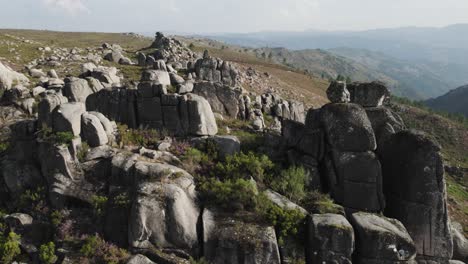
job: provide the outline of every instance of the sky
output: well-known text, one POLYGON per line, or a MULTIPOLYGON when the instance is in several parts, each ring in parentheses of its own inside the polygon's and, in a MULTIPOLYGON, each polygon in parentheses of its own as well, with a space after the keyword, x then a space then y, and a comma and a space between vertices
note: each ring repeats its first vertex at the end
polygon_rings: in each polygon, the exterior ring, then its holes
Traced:
POLYGON ((265 31, 340 30, 361 30, 412 26, 427 27, 438 27, 460 23, 468 23, 468 0, 40 0, 39 0, 0 0, 0 28, 20 28, 74 31, 127 32, 153 32, 157 31, 187 33, 238 33, 265 31))

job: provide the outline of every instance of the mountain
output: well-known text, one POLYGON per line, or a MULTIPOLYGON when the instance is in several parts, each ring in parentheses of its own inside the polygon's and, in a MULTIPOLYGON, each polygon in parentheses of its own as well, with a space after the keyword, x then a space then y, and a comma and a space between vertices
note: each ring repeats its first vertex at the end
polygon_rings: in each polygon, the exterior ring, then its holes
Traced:
MULTIPOLYGON (((428 28, 413 27, 359 31, 315 31, 289 32, 267 32, 236 34, 222 34, 209 36, 210 38, 232 44, 257 48, 264 47, 282 47, 293 50, 302 50, 319 49, 335 51, 346 49, 346 53, 342 51, 337 53, 350 58, 359 58, 358 62, 362 62, 363 50, 380 53, 386 56, 378 59, 385 61, 385 66, 381 65, 380 69, 369 68, 376 71, 384 70, 384 74, 394 78, 395 74, 395 67, 387 64, 390 57, 393 65, 397 59, 400 69, 408 69, 410 72, 400 71, 404 76, 398 77, 402 94, 412 99, 426 99, 442 95, 454 87, 468 83, 468 24, 460 24, 439 28, 428 28)), ((365 55, 372 55, 367 59, 374 60, 378 57, 373 53, 365 55)))
POLYGON ((468 84, 455 89, 442 96, 432 99, 426 100, 425 104, 431 108, 451 113, 458 113, 462 114, 468 118, 468 84))

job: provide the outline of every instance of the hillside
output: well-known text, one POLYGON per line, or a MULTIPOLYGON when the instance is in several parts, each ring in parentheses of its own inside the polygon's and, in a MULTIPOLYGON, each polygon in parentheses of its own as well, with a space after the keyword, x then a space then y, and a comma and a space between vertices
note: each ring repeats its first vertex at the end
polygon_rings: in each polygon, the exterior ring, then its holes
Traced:
POLYGON ((427 106, 436 110, 442 111, 455 114, 461 114, 468 118, 468 85, 462 86, 451 91, 446 94, 436 98, 428 100, 424 102, 427 106))
MULTIPOLYGON (((467 179, 468 157, 468 131, 464 125, 414 106, 411 101, 399 98, 388 99, 390 90, 380 82, 334 82, 288 63, 284 64, 260 49, 248 49, 202 38, 170 37, 158 32, 153 40, 134 34, 74 33, 39 31, 6 30, 0 33, 0 263, 197 264, 236 264, 243 263, 276 264, 432 262, 448 263, 450 259, 466 260, 465 248, 453 248, 451 241, 463 242, 468 229, 467 179), (462 229, 451 229, 451 220, 458 221, 462 229), (407 128, 422 130, 425 134, 407 128)), ((319 60, 325 67, 311 70, 337 69, 366 75, 366 67, 317 49, 305 54, 288 54, 290 58, 319 60)))

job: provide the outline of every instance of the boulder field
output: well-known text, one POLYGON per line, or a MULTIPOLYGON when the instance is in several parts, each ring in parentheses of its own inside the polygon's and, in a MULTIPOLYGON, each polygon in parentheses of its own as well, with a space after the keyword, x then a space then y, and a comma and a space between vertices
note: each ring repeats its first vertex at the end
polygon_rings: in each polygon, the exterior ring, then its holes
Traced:
POLYGON ((443 264, 467 260, 468 243, 457 225, 451 223, 447 208, 447 194, 440 146, 421 132, 408 130, 399 116, 386 107, 390 93, 380 82, 356 83, 332 82, 327 92, 329 103, 318 109, 305 109, 302 103, 284 99, 276 93, 252 94, 242 89, 236 64, 212 57, 206 52, 201 56, 189 50, 181 42, 158 33, 151 47, 152 54, 138 52, 134 63, 120 46, 107 44, 102 47, 103 59, 142 70, 141 81, 133 87, 124 86, 116 68, 85 63, 79 76, 60 79, 55 73, 40 85, 23 92, 28 79, 0 63, 0 89, 6 90, 3 100, 26 113, 23 102, 31 98, 35 106, 28 113, 9 124, 10 146, 0 157, 0 206, 10 208, 38 186, 43 186, 43 202, 32 209, 24 207, 3 217, 5 228, 21 235, 21 251, 28 256, 30 263, 38 263, 40 247, 44 242, 57 241, 57 263, 74 263, 77 250, 65 239, 57 239, 65 232, 72 233, 63 223, 59 228, 45 216, 55 212, 67 212, 67 218, 81 229, 92 230, 114 247, 126 249, 125 263, 195 263, 236 264, 286 263, 443 264), (206 201, 203 196, 210 182, 205 180, 220 171, 221 164, 236 164, 233 160, 247 144, 243 138, 228 133, 235 122, 243 122, 246 131, 266 139, 255 147, 274 161, 305 169, 305 190, 329 196, 341 210, 327 213, 314 211, 285 193, 276 192, 256 176, 264 172, 257 169, 242 181, 228 180, 228 184, 240 183, 252 188, 231 190, 240 196, 247 190, 258 196, 264 190, 266 202, 281 212, 293 211, 302 216, 299 229, 284 235, 279 218, 268 222, 255 210, 238 210, 236 201, 223 201, 229 206, 215 206, 216 201, 206 201), (202 152, 213 154, 218 163, 203 159, 202 152), (190 145, 193 157, 187 159, 186 145, 190 145), (97 219, 86 218, 90 211, 97 219), (210 164, 204 167, 195 162, 210 164))

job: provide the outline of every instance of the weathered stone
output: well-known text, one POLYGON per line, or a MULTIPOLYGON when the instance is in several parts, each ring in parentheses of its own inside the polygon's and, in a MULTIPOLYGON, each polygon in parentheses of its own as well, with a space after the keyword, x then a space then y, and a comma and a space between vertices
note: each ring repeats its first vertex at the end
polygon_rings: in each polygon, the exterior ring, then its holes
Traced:
POLYGON ((215 135, 218 131, 217 125, 210 105, 207 100, 200 96, 193 94, 187 94, 187 106, 189 118, 189 133, 193 135, 206 136, 210 136, 215 135))
POLYGON ((362 107, 356 104, 328 104, 321 108, 321 118, 325 131, 327 141, 332 147, 341 151, 360 152, 371 150, 374 151, 376 148, 376 141, 373 129, 365 111, 362 107))
POLYGON ((333 198, 340 204, 349 209, 364 211, 377 212, 382 211, 385 206, 385 201, 382 190, 382 173, 381 166, 379 161, 373 152, 342 152, 332 151, 333 167, 327 169, 335 171, 327 173, 328 183, 333 198))
POLYGON ((370 121, 373 129, 375 133, 377 142, 379 146, 393 134, 399 132, 405 128, 403 120, 395 113, 394 113, 389 109, 385 107, 367 107, 365 110, 370 121))
POLYGON ((309 217, 308 247, 306 251, 308 254, 308 263, 336 263, 351 264, 351 256, 354 250, 354 232, 351 225, 344 216, 333 214, 314 214, 309 217))
POLYGON ((96 79, 103 83, 107 84, 111 86, 119 86, 121 82, 121 78, 117 76, 118 69, 114 67, 110 67, 98 66, 100 67, 96 67, 91 73, 91 76, 96 79))
POLYGON ((174 86, 176 86, 184 83, 185 82, 184 78, 180 76, 176 73, 170 73, 171 84, 174 86))
POLYGON ((275 232, 273 227, 248 222, 237 217, 215 213, 205 209, 202 216, 203 226, 203 243, 204 257, 209 263, 218 264, 232 264, 243 263, 247 264, 262 263, 278 264, 281 263, 275 232))
POLYGON ((438 144, 432 141, 424 134, 413 131, 402 131, 390 137, 380 149, 379 154, 382 165, 384 193, 386 198, 387 206, 385 212, 387 216, 400 220, 404 225, 415 242, 418 253, 421 257, 443 260, 451 259, 453 247, 450 232, 447 210, 446 195, 443 162, 438 144))
POLYGON ((146 55, 144 53, 140 53, 140 51, 137 55, 138 61, 138 65, 144 67, 147 65, 146 62, 146 55))
POLYGON ((122 65, 132 65, 134 64, 131 59, 126 57, 123 57, 119 59, 118 63, 122 65))
POLYGON ((29 81, 27 77, 20 73, 13 71, 10 67, 6 66, 1 62, 0 63, 0 90, 7 90, 11 88, 12 88, 13 84, 27 84, 29 81))
POLYGON ((132 256, 127 262, 127 264, 155 264, 155 263, 145 256, 140 254, 138 255, 132 256))
POLYGON ((96 116, 99 120, 105 131, 109 139, 113 138, 115 130, 115 128, 111 121, 101 113, 97 112, 89 112, 89 114, 96 116))
POLYGON ((52 112, 53 120, 53 130, 57 132, 71 132, 75 136, 79 136, 81 132, 81 116, 86 110, 84 103, 63 103, 52 112))
POLYGON ((156 70, 158 70, 166 72, 168 71, 167 68, 166 64, 164 60, 158 60, 153 64, 153 68, 156 70))
POLYGON ((160 84, 166 86, 167 86, 171 85, 170 77, 168 72, 167 71, 159 70, 147 70, 142 74, 141 81, 147 81, 151 82, 155 84, 160 84))
POLYGON ((327 96, 331 103, 346 103, 350 102, 350 93, 347 88, 346 82, 337 81, 333 81, 330 85, 327 90, 327 96))
POLYGON ((417 264, 414 260, 416 256, 416 248, 414 242, 401 222, 397 220, 367 213, 355 213, 351 215, 350 220, 356 234, 356 246, 355 255, 360 263, 408 263, 417 264))
POLYGON ((93 92, 89 86, 88 81, 85 79, 81 79, 72 77, 70 78, 66 78, 65 81, 65 85, 62 91, 64 96, 66 96, 69 100, 69 102, 81 102, 85 103, 88 96, 93 93, 93 92))
POLYGON ((21 213, 16 213, 8 215, 7 215, 3 217, 3 218, 5 222, 9 227, 13 229, 18 228, 24 227, 32 224, 33 223, 33 219, 30 215, 21 213))
POLYGON ((121 52, 119 51, 112 51, 108 53, 104 56, 104 59, 113 62, 118 63, 123 56, 121 52))
POLYGON ((465 262, 465 263, 468 262, 468 239, 466 239, 463 233, 463 228, 460 224, 456 222, 452 222, 451 229, 451 233, 453 240, 453 259, 465 262))
POLYGON ((30 69, 29 73, 31 77, 36 78, 46 77, 46 74, 40 69, 30 69))
POLYGON ((385 84, 380 82, 362 83, 356 82, 348 85, 348 89, 351 95, 351 102, 358 104, 364 107, 374 107, 381 106, 386 98, 390 97, 390 93, 385 84))
POLYGON ((132 247, 139 248, 151 248, 153 245, 159 248, 177 248, 185 251, 190 254, 195 254, 198 245, 197 228, 197 223, 199 215, 199 210, 195 203, 195 189, 193 177, 181 169, 170 165, 153 163, 137 162, 135 165, 135 176, 138 181, 136 189, 136 198, 133 203, 130 217, 129 232, 129 242, 132 247))
POLYGON ((134 90, 119 88, 113 89, 104 89, 87 97, 86 105, 87 111, 96 111, 101 113, 111 120, 128 125, 131 128, 138 128, 136 109, 137 109, 137 90, 134 90))
POLYGON ((92 147, 97 147, 108 143, 108 138, 107 134, 98 117, 94 115, 88 113, 84 113, 81 117, 82 139, 88 143, 92 147))

